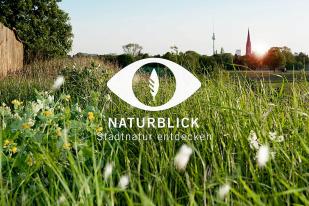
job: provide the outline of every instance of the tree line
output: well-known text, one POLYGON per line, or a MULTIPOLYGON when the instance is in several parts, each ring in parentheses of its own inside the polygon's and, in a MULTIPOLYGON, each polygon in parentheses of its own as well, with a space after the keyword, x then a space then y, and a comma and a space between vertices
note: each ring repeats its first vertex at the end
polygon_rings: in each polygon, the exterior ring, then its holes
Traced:
MULTIPOLYGON (((268 50, 265 55, 259 56, 254 54, 249 56, 240 56, 229 53, 225 53, 222 48, 221 53, 210 56, 200 54, 194 51, 180 52, 176 46, 171 47, 171 51, 167 52, 162 55, 157 55, 151 56, 148 54, 142 52, 142 46, 132 43, 131 43, 123 46, 124 53, 120 55, 115 55, 111 54, 107 55, 98 55, 98 57, 110 62, 116 63, 122 68, 138 60, 151 57, 155 57, 167 59, 179 64, 192 71, 200 73, 207 73, 212 71, 218 67, 218 66, 227 70, 279 70, 283 71, 290 70, 300 70, 309 68, 309 58, 307 54, 303 53, 294 53, 287 47, 273 47, 268 50)), ((82 54, 78 54, 77 56, 82 56, 82 54)))

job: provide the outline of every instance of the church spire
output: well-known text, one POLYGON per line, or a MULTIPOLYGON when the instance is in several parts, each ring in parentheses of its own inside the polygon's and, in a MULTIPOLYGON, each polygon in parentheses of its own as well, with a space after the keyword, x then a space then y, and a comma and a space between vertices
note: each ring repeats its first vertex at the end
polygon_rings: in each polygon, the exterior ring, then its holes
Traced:
POLYGON ((246 45, 246 56, 248 56, 252 55, 252 50, 251 43, 250 32, 248 28, 247 42, 246 45))

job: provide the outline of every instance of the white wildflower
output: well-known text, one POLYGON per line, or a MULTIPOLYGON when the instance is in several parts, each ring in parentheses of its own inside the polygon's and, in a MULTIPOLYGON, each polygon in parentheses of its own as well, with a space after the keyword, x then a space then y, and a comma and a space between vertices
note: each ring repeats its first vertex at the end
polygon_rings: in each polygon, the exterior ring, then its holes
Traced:
POLYGON ((283 142, 284 140, 284 136, 282 135, 278 136, 277 133, 278 132, 269 132, 269 136, 270 140, 277 142, 283 142))
POLYGON ((22 119, 18 113, 15 113, 13 116, 13 118, 17 120, 21 120, 22 119))
POLYGON ((83 112, 82 111, 81 107, 77 104, 75 104, 75 110, 79 113, 83 112))
POLYGON ((265 145, 262 145, 258 151, 256 156, 258 165, 261 167, 264 167, 269 160, 270 152, 270 151, 269 147, 265 145))
POLYGON ((36 101, 38 102, 33 102, 31 106, 32 108, 33 113, 36 114, 45 107, 44 106, 44 105, 42 101, 40 100, 36 101))
POLYGON ((66 198, 64 194, 62 194, 58 200, 58 205, 61 205, 65 203, 66 202, 66 198))
POLYGON ((52 88, 53 90, 57 90, 60 89, 60 88, 64 83, 65 80, 63 76, 58 76, 54 83, 52 88))
POLYGON ((128 187, 129 183, 129 176, 127 175, 123 175, 125 176, 121 176, 119 181, 118 186, 122 189, 126 189, 128 187))
POLYGON ((9 107, 4 103, 3 102, 1 107, 0 105, 0 114, 4 116, 4 115, 8 115, 11 114, 11 110, 10 107, 9 107))
POLYGON ((258 140, 257 135, 254 131, 250 131, 250 133, 248 139, 250 144, 250 148, 253 149, 259 150, 258 149, 260 148, 260 144, 258 140))
POLYGON ((269 136, 270 140, 274 141, 275 140, 277 136, 277 132, 269 132, 269 136))
POLYGON ((113 164, 112 163, 108 163, 105 167, 104 172, 104 179, 106 180, 111 176, 113 168, 113 164))
POLYGON ((191 155, 192 155, 193 151, 190 147, 184 144, 185 145, 182 145, 179 151, 175 157, 174 162, 177 169, 177 170, 181 171, 183 171, 185 170, 188 163, 191 155))
POLYGON ((54 101, 54 96, 50 95, 49 94, 47 98, 48 102, 49 103, 53 103, 54 101))
POLYGON ((105 94, 105 98, 106 102, 110 102, 111 101, 111 97, 108 93, 106 96, 105 94))
POLYGON ((277 137, 277 142, 283 142, 284 141, 284 137, 285 136, 281 135, 277 137))
POLYGON ((77 112, 81 113, 82 111, 80 107, 78 106, 77 105, 76 110, 77 112))
POLYGON ((28 124, 31 128, 32 127, 35 125, 35 120, 34 120, 30 118, 29 120, 28 118, 28 124))
POLYGON ((272 111, 272 109, 270 109, 261 116, 265 119, 266 119, 272 111))
POLYGON ((223 200, 224 199, 225 199, 229 192, 231 188, 229 184, 224 184, 226 185, 221 186, 218 191, 218 197, 223 200))

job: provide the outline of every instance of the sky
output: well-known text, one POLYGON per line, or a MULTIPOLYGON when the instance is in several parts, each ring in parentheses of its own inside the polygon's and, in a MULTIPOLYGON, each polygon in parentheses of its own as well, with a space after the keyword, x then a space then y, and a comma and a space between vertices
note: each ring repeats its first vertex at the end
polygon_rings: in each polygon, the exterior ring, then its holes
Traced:
POLYGON ((273 46, 288 46, 294 52, 301 52, 309 53, 309 0, 261 0, 255 1, 249 0, 126 0, 64 0, 58 5, 70 15, 74 35, 73 48, 71 54, 82 52, 94 54, 122 54, 122 46, 131 43, 139 43, 143 48, 143 52, 153 55, 162 54, 170 50, 171 46, 176 45, 180 51, 194 50, 201 54, 212 55, 212 31, 216 32, 216 48, 219 52, 223 48, 225 52, 235 53, 238 48, 244 55, 248 28, 250 27, 252 46, 256 52, 261 53, 273 46))

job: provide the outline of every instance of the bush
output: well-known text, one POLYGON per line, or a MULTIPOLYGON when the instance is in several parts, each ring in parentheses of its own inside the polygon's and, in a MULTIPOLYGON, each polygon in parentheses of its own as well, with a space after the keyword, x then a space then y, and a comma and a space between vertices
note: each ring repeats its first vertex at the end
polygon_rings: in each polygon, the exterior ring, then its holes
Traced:
POLYGON ((117 62, 119 66, 119 67, 123 68, 127 66, 135 61, 133 56, 128 54, 124 54, 117 56, 117 62))

